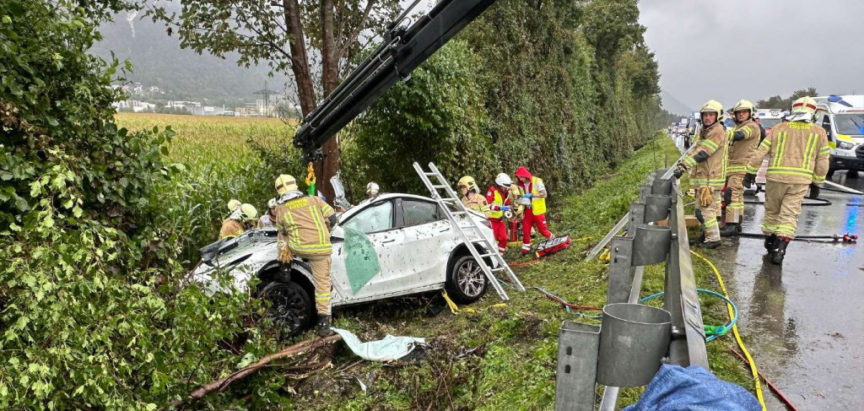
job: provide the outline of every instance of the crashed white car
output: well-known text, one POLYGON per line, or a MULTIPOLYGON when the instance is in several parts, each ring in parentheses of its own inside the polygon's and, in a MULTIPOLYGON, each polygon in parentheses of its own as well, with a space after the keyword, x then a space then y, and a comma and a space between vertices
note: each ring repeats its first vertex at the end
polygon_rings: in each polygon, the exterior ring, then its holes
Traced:
MULTIPOLYGON (((333 245, 331 273, 332 283, 331 302, 334 307, 441 289, 445 289, 454 300, 468 304, 480 298, 486 290, 488 281, 477 261, 472 257, 460 235, 447 219, 442 209, 430 198, 408 194, 383 194, 373 199, 364 201, 341 215, 330 236, 333 245)), ((251 278, 258 277, 262 281, 253 293, 270 301, 271 315, 283 328, 297 333, 309 326, 315 316, 311 270, 304 261, 294 258, 289 274, 281 269, 277 258, 276 229, 253 229, 235 238, 222 240, 201 249, 202 260, 191 274, 191 280, 201 285, 208 293, 246 291, 251 278), (230 281, 219 281, 219 272, 228 274, 230 281)), ((488 220, 480 213, 471 212, 456 219, 474 218, 489 242, 493 244, 493 234, 488 220)), ((483 239, 470 237, 469 230, 465 230, 482 255, 489 252, 483 239)))

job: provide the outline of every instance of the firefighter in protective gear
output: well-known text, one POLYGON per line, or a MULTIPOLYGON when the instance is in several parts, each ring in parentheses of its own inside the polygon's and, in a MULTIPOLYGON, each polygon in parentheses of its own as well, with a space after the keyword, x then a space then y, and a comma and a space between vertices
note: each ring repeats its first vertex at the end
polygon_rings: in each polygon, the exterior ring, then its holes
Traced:
POLYGON ((369 182, 366 187, 366 192, 367 198, 374 198, 379 194, 380 188, 378 184, 374 182, 369 182))
POLYGON ((227 205, 229 212, 233 212, 243 204, 238 200, 236 199, 230 199, 227 204, 227 205))
POLYGON ((794 237, 803 200, 810 187, 823 183, 829 168, 830 150, 825 129, 813 123, 817 103, 810 97, 801 97, 793 103, 789 121, 776 125, 752 155, 746 167, 748 182, 753 181, 765 155, 770 156, 766 176, 765 214, 761 228, 766 237, 765 246, 775 264, 782 263, 789 243, 794 237))
POLYGON ((701 246, 708 248, 715 248, 721 245, 721 240, 718 222, 721 210, 720 188, 725 184, 727 152, 728 147, 727 134, 722 125, 722 105, 714 100, 709 100, 701 107, 700 114, 702 125, 693 143, 693 147, 677 165, 674 175, 680 178, 684 171, 690 171, 690 184, 695 190, 697 199, 696 204, 696 214, 703 226, 705 239, 701 246))
POLYGON ((541 179, 532 175, 524 166, 520 166, 515 174, 518 180, 518 185, 523 194, 521 198, 530 200, 530 204, 524 211, 522 228, 523 232, 523 243, 521 251, 523 255, 530 253, 531 247, 531 231, 532 227, 536 227, 538 232, 548 239, 554 238, 553 234, 548 230, 545 217, 547 192, 541 179))
POLYGON ((272 198, 267 202, 268 212, 261 216, 256 227, 261 228, 275 227, 275 211, 277 204, 277 198, 272 198))
POLYGON ((732 109, 735 126, 729 131, 730 135, 726 173, 727 179, 726 183, 727 189, 731 191, 731 202, 726 206, 725 227, 721 232, 721 236, 731 236, 736 235, 742 230, 740 225, 744 210, 743 194, 744 190, 743 181, 746 174, 746 167, 751 155, 756 149, 760 140, 760 126, 754 120, 755 107, 752 102, 743 99, 738 101, 732 109))
POLYGON ((511 204, 511 200, 508 195, 512 182, 511 178, 505 173, 499 173, 495 179, 495 184, 488 189, 486 195, 486 200, 490 206, 490 213, 488 217, 493 230, 493 234, 498 246, 498 252, 502 254, 506 251, 507 245, 507 225, 504 214, 510 210, 511 204))
POLYGON ((242 204, 239 206, 234 208, 234 209, 227 219, 223 221, 220 231, 219 239, 232 238, 238 236, 253 225, 254 220, 257 216, 257 210, 250 204, 242 204))
POLYGON ((317 331, 320 336, 330 335, 330 324, 331 308, 330 304, 331 282, 331 246, 329 226, 335 223, 336 216, 333 209, 318 197, 305 195, 297 189, 296 182, 290 175, 283 175, 276 179, 277 190, 285 201, 278 205, 275 212, 275 221, 278 231, 279 262, 290 265, 295 256, 308 262, 312 272, 315 290, 316 310, 318 314, 317 331))
POLYGON ((479 188, 474 178, 470 176, 464 176, 458 181, 457 186, 462 195, 461 202, 466 208, 483 213, 485 217, 489 218, 490 213, 490 209, 485 198, 479 194, 479 188))

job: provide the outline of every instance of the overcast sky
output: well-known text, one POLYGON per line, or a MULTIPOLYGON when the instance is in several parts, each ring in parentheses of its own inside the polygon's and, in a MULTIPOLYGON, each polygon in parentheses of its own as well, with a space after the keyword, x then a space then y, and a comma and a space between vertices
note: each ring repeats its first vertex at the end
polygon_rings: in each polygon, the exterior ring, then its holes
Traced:
POLYGON ((661 76, 660 84, 666 99, 670 96, 691 108, 697 108, 708 98, 718 99, 726 108, 742 97, 754 101, 778 94, 785 97, 795 90, 811 86, 816 88, 820 95, 864 93, 864 1, 856 0, 744 0, 719 1, 673 0, 640 0, 640 23, 647 28, 645 35, 648 46, 656 55, 661 76))

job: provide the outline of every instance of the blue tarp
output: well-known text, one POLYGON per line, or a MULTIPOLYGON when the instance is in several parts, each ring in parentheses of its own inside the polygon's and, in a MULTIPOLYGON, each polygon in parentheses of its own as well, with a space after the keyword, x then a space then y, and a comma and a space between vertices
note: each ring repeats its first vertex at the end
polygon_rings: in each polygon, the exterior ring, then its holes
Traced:
POLYGON ((689 410, 700 410, 761 411, 762 407, 754 396, 745 389, 739 386, 719 379, 709 372, 698 366, 692 366, 685 368, 675 365, 662 365, 649 384, 637 403, 624 408, 624 411, 637 411, 660 410, 668 411, 689 410))

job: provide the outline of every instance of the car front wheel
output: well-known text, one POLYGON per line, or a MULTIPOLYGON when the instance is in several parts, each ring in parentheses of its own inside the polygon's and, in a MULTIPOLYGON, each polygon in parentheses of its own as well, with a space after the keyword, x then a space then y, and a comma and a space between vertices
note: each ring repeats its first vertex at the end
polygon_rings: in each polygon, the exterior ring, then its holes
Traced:
POLYGON ((281 282, 275 281, 266 285, 262 291, 261 295, 269 304, 268 315, 279 329, 290 335, 296 335, 308 328, 313 320, 314 308, 312 300, 307 291, 296 282, 281 282))
POLYGON ((478 300, 485 292, 488 284, 488 280, 482 269, 481 265, 470 255, 458 257, 448 274, 447 287, 448 294, 455 300, 462 303, 471 303, 478 300))

